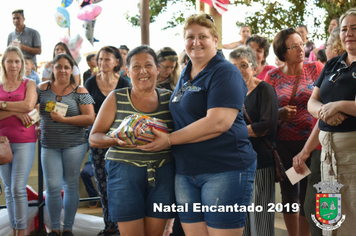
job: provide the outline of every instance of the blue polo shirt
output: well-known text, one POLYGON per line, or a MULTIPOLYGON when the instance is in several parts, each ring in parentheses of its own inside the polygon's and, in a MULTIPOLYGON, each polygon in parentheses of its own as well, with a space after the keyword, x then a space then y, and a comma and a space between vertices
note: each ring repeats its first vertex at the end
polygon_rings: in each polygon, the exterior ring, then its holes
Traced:
POLYGON ((31 74, 27 77, 26 75, 26 77, 36 82, 36 86, 37 85, 40 83, 41 83, 41 81, 38 74, 33 70, 31 70, 31 74))
MULTIPOLYGON (((347 55, 347 51, 345 53, 339 56, 333 58, 328 61, 324 67, 319 77, 315 83, 315 86, 319 88, 321 102, 324 104, 331 102, 344 100, 351 101, 355 101, 356 89, 356 61, 352 62, 351 65, 347 66, 346 61, 347 55)), ((347 118, 338 126, 331 126, 321 120, 319 122, 319 129, 324 131, 335 132, 345 132, 356 131, 356 117, 347 114, 347 118)))
POLYGON ((192 63, 189 61, 180 78, 170 101, 170 110, 174 120, 175 130, 178 130, 206 116, 208 109, 219 107, 234 108, 240 110, 231 128, 216 138, 196 143, 172 146, 172 151, 176 161, 177 174, 188 175, 224 172, 245 169, 255 162, 257 156, 253 149, 248 137, 248 131, 243 116, 242 108, 247 91, 246 85, 239 70, 233 65, 222 57, 221 53, 218 52, 210 61, 206 67, 191 81, 191 86, 186 89, 178 102, 171 102, 179 91, 185 82, 189 80, 192 63))

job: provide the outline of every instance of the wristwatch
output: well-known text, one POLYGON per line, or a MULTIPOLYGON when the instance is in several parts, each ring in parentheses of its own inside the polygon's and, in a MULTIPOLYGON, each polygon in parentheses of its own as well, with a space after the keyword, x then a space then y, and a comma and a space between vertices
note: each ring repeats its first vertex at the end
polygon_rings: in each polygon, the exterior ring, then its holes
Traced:
POLYGON ((6 110, 7 106, 7 102, 2 102, 2 106, 3 110, 6 110))

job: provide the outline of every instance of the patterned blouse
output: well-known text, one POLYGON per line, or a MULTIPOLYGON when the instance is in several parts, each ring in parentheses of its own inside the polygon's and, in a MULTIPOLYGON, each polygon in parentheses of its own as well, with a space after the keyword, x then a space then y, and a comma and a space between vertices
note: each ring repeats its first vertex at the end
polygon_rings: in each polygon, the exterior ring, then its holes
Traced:
MULTIPOLYGON (((293 105, 297 106, 297 112, 295 117, 292 122, 290 122, 279 120, 278 123, 277 140, 307 140, 312 130, 312 117, 307 108, 307 103, 313 90, 313 84, 317 79, 323 67, 323 64, 319 62, 303 62, 303 67, 301 76, 295 97, 293 105)), ((297 75, 290 76, 282 73, 278 67, 269 71, 266 76, 265 81, 273 86, 276 91, 277 95, 279 108, 281 108, 288 105, 292 94, 293 89, 297 79, 297 75)))

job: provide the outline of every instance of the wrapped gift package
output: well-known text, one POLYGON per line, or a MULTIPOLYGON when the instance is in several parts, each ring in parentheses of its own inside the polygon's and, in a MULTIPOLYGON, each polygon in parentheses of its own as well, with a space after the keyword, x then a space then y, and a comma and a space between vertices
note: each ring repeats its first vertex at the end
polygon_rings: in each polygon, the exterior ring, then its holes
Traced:
POLYGON ((119 138, 127 143, 131 145, 143 145, 149 143, 154 140, 155 136, 152 131, 152 128, 165 133, 169 133, 168 128, 164 120, 159 119, 143 115, 134 114, 126 117, 125 118, 117 129, 108 133, 108 136, 115 138, 119 138))

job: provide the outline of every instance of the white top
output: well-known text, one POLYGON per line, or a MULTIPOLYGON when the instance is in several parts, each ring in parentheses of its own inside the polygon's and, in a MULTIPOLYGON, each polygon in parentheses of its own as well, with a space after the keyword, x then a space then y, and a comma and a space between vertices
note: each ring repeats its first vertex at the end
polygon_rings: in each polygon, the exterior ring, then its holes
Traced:
MULTIPOLYGON (((42 72, 42 78, 51 78, 52 70, 50 66, 47 69, 45 66, 42 72)), ((75 75, 79 75, 80 73, 80 72, 79 68, 75 65, 73 68, 73 73, 71 74, 75 75)))

